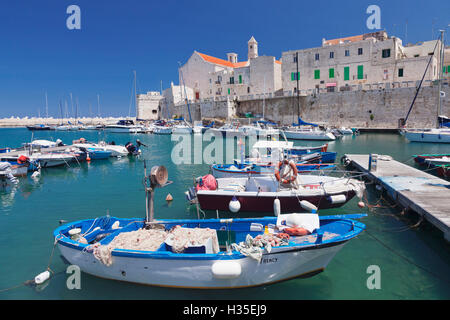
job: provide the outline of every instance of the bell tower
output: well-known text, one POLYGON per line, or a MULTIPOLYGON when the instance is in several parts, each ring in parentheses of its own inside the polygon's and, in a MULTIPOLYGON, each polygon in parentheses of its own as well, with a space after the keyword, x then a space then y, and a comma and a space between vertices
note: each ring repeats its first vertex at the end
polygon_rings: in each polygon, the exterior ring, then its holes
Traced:
POLYGON ((258 57, 258 44, 256 40, 255 40, 253 36, 252 36, 250 40, 248 42, 248 60, 253 59, 258 57))

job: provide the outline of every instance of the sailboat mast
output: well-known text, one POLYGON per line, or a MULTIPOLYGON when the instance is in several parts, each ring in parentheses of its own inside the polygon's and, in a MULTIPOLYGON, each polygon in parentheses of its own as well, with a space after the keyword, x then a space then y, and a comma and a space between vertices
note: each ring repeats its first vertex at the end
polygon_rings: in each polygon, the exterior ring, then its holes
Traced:
POLYGON ((439 80, 438 87, 438 96, 437 123, 437 128, 439 128, 439 117, 441 114, 441 91, 442 87, 443 69, 444 49, 444 30, 440 30, 441 36, 440 65, 438 75, 439 77, 438 82, 439 80))
POLYGON ((48 120, 48 101, 47 92, 45 93, 46 105, 46 117, 48 120))
POLYGON ((137 97, 136 80, 136 72, 134 69, 134 93, 135 103, 135 107, 136 119, 137 117, 138 112, 137 107, 138 109, 137 101, 137 97))
POLYGON ((99 94, 97 94, 97 102, 98 116, 100 119, 100 107, 99 98, 99 94))

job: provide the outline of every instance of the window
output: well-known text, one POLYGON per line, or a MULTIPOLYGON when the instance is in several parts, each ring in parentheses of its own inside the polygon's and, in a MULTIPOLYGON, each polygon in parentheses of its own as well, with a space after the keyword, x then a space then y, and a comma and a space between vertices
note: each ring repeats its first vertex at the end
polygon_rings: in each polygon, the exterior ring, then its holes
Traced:
POLYGON ((358 55, 362 55, 363 53, 363 48, 358 48, 358 55))
POLYGON ((386 58, 390 57, 390 49, 383 49, 382 52, 382 58, 386 58))
POLYGON ((315 56, 315 60, 318 61, 320 56, 319 53, 316 53, 315 56))
POLYGON ((250 87, 247 88, 247 93, 250 93, 250 87))
POLYGON ((350 50, 345 50, 345 56, 350 56, 350 50))
POLYGON ((297 72, 291 72, 291 81, 293 81, 300 80, 300 72, 296 73, 297 72))
POLYGON ((239 84, 242 84, 242 75, 239 75, 239 84))
POLYGON ((329 77, 330 79, 334 78, 334 68, 330 68, 329 71, 329 77))
POLYGON ((364 78, 363 65, 359 65, 357 68, 357 79, 362 79, 364 78))
POLYGON ((314 70, 314 79, 320 79, 320 70, 314 70))
POLYGON ((230 77, 230 84, 234 84, 234 77, 230 77))
POLYGON ((344 81, 348 81, 349 80, 349 76, 350 72, 349 67, 344 67, 344 81))
POLYGON ((403 77, 404 68, 403 70, 403 68, 399 68, 398 71, 398 77, 403 77))
POLYGON ((297 57, 295 54, 293 57, 293 62, 296 63, 297 61, 297 57))
POLYGON ((334 58, 334 52, 330 52, 330 54, 329 58, 332 59, 334 58))

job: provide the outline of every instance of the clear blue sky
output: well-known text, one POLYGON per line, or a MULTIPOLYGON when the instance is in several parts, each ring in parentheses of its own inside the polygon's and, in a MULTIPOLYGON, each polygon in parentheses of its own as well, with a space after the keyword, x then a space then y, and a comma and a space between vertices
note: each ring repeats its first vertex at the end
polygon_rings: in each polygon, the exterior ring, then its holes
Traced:
POLYGON ((0 117, 21 116, 36 116, 39 108, 42 116, 45 111, 45 92, 48 92, 50 116, 59 117, 58 100, 69 100, 70 93, 79 100, 79 115, 89 116, 89 102, 95 114, 97 109, 97 94, 100 95, 101 115, 128 116, 132 88, 133 70, 137 70, 138 92, 159 91, 161 79, 164 88, 178 81, 178 61, 185 63, 194 50, 225 59, 227 52, 237 52, 239 60, 245 60, 247 55, 247 42, 252 35, 259 41, 259 55, 271 55, 280 58, 283 51, 320 46, 322 38, 329 39, 371 32, 366 26, 366 8, 373 3, 381 7, 381 28, 405 40, 407 22, 407 41, 413 43, 439 37, 438 29, 447 27, 450 22, 450 0, 379 1, 371 0, 310 1, 230 0, 223 1, 209 0, 120 1, 76 0, 66 1, 34 0, 0 1, 0 117), (81 30, 70 30, 66 28, 67 7, 74 4, 81 8, 81 30))

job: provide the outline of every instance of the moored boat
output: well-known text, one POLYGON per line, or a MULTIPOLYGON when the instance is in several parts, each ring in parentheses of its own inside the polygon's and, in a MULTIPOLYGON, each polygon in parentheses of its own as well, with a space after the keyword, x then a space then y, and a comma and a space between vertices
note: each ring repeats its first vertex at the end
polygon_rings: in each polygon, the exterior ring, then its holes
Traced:
POLYGON ((241 178, 211 178, 207 176, 197 179, 196 190, 196 196, 202 210, 215 210, 228 211, 230 202, 235 197, 239 204, 239 211, 252 212, 271 212, 276 198, 281 202, 281 212, 299 212, 304 210, 300 204, 300 201, 305 200, 321 209, 335 208, 343 205, 352 199, 355 195, 361 199, 365 190, 365 186, 363 182, 349 178, 345 179, 327 176, 307 175, 298 175, 296 179, 298 188, 290 187, 282 187, 274 176, 252 176, 241 178))
POLYGON ((159 167, 154 167, 150 176, 145 178, 146 185, 147 213, 145 219, 134 218, 128 219, 107 216, 93 219, 80 220, 61 226, 54 231, 55 242, 64 258, 71 264, 79 266, 82 271, 102 278, 156 286, 205 289, 229 289, 265 285, 298 277, 308 277, 322 272, 338 251, 350 240, 356 237, 365 229, 365 225, 355 220, 366 215, 333 216, 319 216, 313 213, 280 215, 273 217, 234 219, 154 219, 153 198, 152 192, 156 187, 166 185, 168 175, 159 167))

